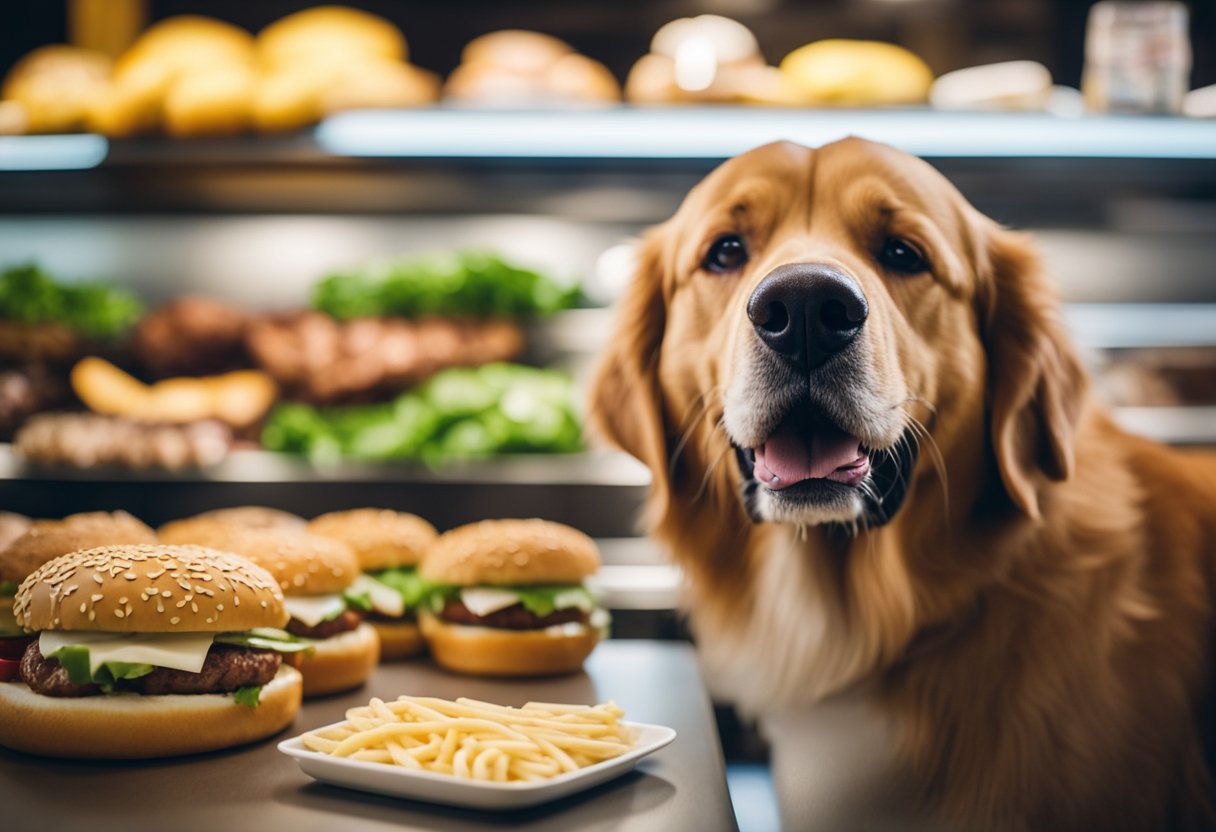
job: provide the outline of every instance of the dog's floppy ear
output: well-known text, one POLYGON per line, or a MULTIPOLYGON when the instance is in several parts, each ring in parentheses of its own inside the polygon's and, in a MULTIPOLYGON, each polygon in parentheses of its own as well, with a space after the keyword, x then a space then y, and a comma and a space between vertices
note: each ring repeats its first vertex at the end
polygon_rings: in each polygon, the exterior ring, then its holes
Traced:
POLYGON ((640 245, 637 269, 632 281, 618 305, 616 324, 591 386, 588 410, 591 429, 646 464, 652 472, 652 501, 664 506, 668 498, 668 445, 658 375, 660 351, 666 320, 666 304, 663 287, 663 257, 662 230, 658 228, 650 231, 640 245))
POLYGON ((991 440, 1004 485, 1014 504, 1032 519, 1040 519, 1039 484, 1043 476, 1058 482, 1068 478, 1074 469, 1073 438, 1086 393, 1086 374, 1060 320, 1060 303, 1046 277, 1037 251, 1025 235, 993 228, 977 299, 988 361, 991 440))

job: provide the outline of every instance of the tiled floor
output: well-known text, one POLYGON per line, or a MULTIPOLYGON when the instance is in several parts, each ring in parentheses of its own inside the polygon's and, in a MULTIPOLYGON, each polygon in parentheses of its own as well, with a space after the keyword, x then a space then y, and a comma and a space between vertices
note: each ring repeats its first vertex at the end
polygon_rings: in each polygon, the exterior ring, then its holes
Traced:
POLYGON ((727 764, 727 775, 728 785, 740 832, 778 832, 779 824, 776 799, 769 768, 765 763, 732 762, 727 764))

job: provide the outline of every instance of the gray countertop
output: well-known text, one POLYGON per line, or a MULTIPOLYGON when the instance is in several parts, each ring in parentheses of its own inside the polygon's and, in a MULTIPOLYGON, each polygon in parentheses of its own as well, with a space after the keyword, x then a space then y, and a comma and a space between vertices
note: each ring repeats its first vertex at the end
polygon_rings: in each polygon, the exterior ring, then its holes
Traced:
POLYGON ((551 679, 493 680, 452 676, 424 660, 382 665, 365 689, 306 703, 293 727, 279 737, 246 748, 191 757, 145 762, 88 762, 49 760, 0 750, 0 815, 5 829, 147 832, 257 829, 296 832, 369 832, 373 830, 476 830, 505 828, 562 832, 620 829, 629 832, 707 832, 736 829, 712 709, 690 647, 679 642, 607 641, 596 649, 582 674, 551 679), (590 791, 533 809, 496 813, 452 809, 346 790, 314 782, 274 746, 281 739, 344 718, 345 710, 376 696, 387 699, 403 694, 470 697, 517 706, 529 700, 587 703, 614 700, 625 709, 628 720, 669 725, 679 733, 674 743, 643 761, 634 772, 590 791))

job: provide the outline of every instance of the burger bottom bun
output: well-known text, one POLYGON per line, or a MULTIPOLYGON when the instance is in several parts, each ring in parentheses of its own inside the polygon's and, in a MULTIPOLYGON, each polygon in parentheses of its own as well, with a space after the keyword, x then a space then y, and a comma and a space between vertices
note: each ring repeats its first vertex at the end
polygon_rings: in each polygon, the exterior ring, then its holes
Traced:
POLYGON ((229 694, 167 695, 118 694, 113 696, 55 697, 34 693, 24 683, 0 683, 0 745, 19 751, 46 756, 99 759, 141 759, 199 753, 242 745, 273 735, 292 723, 301 705, 302 677, 296 670, 284 664, 271 682, 263 687, 257 708, 237 704, 229 694))
POLYGON ((417 623, 413 621, 404 621, 398 622, 377 620, 370 623, 380 637, 380 661, 385 661, 408 658, 425 652, 426 644, 417 623))
POLYGON ((490 676, 538 676, 577 672, 599 641, 598 631, 588 625, 560 625, 540 630, 512 630, 447 623, 424 611, 419 616, 420 627, 436 662, 446 669, 461 673, 490 676))
POLYGON ((375 629, 367 623, 361 623, 356 629, 317 641, 313 652, 301 652, 293 654, 287 659, 303 674, 303 694, 306 698, 349 690, 364 685, 380 660, 380 639, 375 629))

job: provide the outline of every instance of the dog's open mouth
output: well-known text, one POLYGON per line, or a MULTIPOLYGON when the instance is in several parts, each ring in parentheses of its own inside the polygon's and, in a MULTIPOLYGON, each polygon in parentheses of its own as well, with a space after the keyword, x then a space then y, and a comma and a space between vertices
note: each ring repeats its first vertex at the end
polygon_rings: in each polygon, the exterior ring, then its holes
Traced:
POLYGON ((756 492, 762 488, 774 500, 788 508, 802 507, 815 508, 851 504, 860 498, 863 508, 861 519, 869 526, 881 525, 889 520, 901 504, 906 493, 916 455, 915 443, 901 440, 889 448, 868 448, 862 440, 841 427, 822 411, 808 402, 794 408, 763 443, 753 448, 736 449, 741 472, 747 481, 746 497, 752 514, 756 515, 756 492))
POLYGON ((772 491, 781 491, 810 480, 825 480, 853 487, 859 486, 870 472, 870 456, 858 440, 820 414, 792 412, 762 445, 752 449, 754 479, 772 491))

